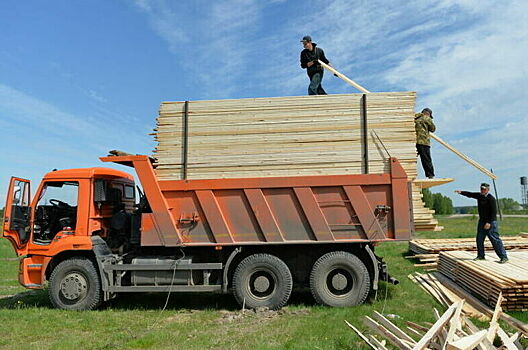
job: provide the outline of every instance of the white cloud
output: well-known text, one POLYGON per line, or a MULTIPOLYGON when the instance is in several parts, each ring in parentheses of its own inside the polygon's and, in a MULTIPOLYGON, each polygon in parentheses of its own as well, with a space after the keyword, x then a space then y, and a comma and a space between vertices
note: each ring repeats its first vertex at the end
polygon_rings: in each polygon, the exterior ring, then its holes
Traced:
POLYGON ((241 89, 234 83, 242 81, 254 64, 251 58, 259 48, 259 44, 255 41, 254 36, 258 29, 261 16, 261 10, 273 2, 237 0, 224 0, 212 2, 187 4, 170 2, 159 0, 143 0, 135 2, 148 17, 149 22, 157 34, 167 42, 169 49, 177 58, 177 64, 181 70, 190 76, 197 78, 197 83, 201 84, 204 98, 221 98, 232 97, 233 92, 241 89), (193 12, 192 21, 189 14, 193 12))
MULTIPOLYGON (((110 114, 104 110, 100 111, 102 118, 95 118, 73 114, 27 93, 0 83, 0 127, 3 131, 3 135, 0 139, 0 145, 4 151, 2 155, 0 166, 0 183, 5 187, 10 176, 19 176, 29 178, 38 183, 42 175, 55 168, 59 169, 95 166, 102 166, 97 157, 106 155, 108 150, 117 148, 132 152, 146 152, 152 143, 143 125, 127 123, 122 119, 110 114)), ((0 198, 5 198, 5 188, 0 186, 0 198)))

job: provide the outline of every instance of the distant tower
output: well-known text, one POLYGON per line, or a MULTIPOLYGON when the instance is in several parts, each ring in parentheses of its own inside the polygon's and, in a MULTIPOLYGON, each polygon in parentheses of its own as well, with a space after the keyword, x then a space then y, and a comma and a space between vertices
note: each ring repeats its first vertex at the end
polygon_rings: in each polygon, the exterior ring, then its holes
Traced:
POLYGON ((521 189, 521 193, 522 205, 524 208, 528 208, 528 180, 526 176, 524 176, 520 178, 521 189))

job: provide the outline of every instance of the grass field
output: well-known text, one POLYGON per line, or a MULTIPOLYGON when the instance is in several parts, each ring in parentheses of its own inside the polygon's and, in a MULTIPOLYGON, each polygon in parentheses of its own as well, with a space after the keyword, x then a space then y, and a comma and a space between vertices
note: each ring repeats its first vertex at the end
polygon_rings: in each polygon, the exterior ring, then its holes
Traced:
MULTIPOLYGON (((316 306, 309 292, 298 292, 293 295, 289 306, 278 312, 240 312, 238 306, 231 295, 210 295, 172 294, 166 309, 161 311, 167 298, 167 294, 142 294, 121 296, 107 304, 100 310, 88 312, 71 312, 52 309, 47 294, 47 290, 28 291, 18 285, 17 278, 18 262, 8 241, 0 238, 0 349, 7 349, 242 349, 367 349, 363 342, 343 323, 345 319, 366 331, 361 319, 376 310, 385 314, 396 314, 402 318, 393 321, 401 325, 403 320, 434 322, 432 309, 442 307, 405 276, 419 269, 413 266, 413 261, 404 258, 407 250, 407 243, 389 243, 377 247, 377 254, 384 257, 388 264, 390 273, 402 282, 397 286, 381 283, 377 296, 372 295, 366 305, 350 308, 332 308, 316 306)), ((476 219, 472 217, 454 218, 439 217, 440 223, 446 228, 442 233, 424 232, 416 234, 421 238, 474 237, 476 219)), ((501 235, 509 235, 528 230, 528 218, 505 218, 500 227, 501 235)), ((516 317, 528 323, 528 315, 521 313, 511 313, 516 317)))

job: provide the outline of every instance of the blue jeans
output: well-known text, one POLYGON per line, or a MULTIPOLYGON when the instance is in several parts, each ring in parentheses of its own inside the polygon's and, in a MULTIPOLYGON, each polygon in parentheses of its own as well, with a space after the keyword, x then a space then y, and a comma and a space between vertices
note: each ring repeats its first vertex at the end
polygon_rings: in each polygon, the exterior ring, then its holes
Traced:
POLYGON ((491 226, 489 230, 484 229, 485 222, 479 219, 477 229, 477 235, 476 240, 478 257, 485 258, 484 242, 486 237, 487 236, 491 242, 495 252, 499 257, 500 259, 507 258, 507 255, 498 231, 498 225, 496 221, 491 221, 491 226))
POLYGON ((311 95, 325 95, 327 94, 323 88, 322 88, 321 84, 323 76, 323 71, 311 75, 310 79, 310 83, 308 89, 308 94, 311 95))

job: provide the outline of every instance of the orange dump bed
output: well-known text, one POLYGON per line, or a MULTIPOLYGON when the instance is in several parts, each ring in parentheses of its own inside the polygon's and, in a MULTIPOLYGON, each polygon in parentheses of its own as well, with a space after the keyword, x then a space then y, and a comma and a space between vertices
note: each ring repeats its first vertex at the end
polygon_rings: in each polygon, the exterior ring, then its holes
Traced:
POLYGON ((408 177, 396 158, 391 158, 391 173, 385 174, 341 175, 195 180, 161 181, 157 179, 150 158, 146 156, 114 156, 100 158, 106 162, 113 162, 134 167, 153 212, 143 214, 141 240, 142 246, 195 246, 216 245, 318 243, 406 240, 410 238, 413 228, 408 177))

